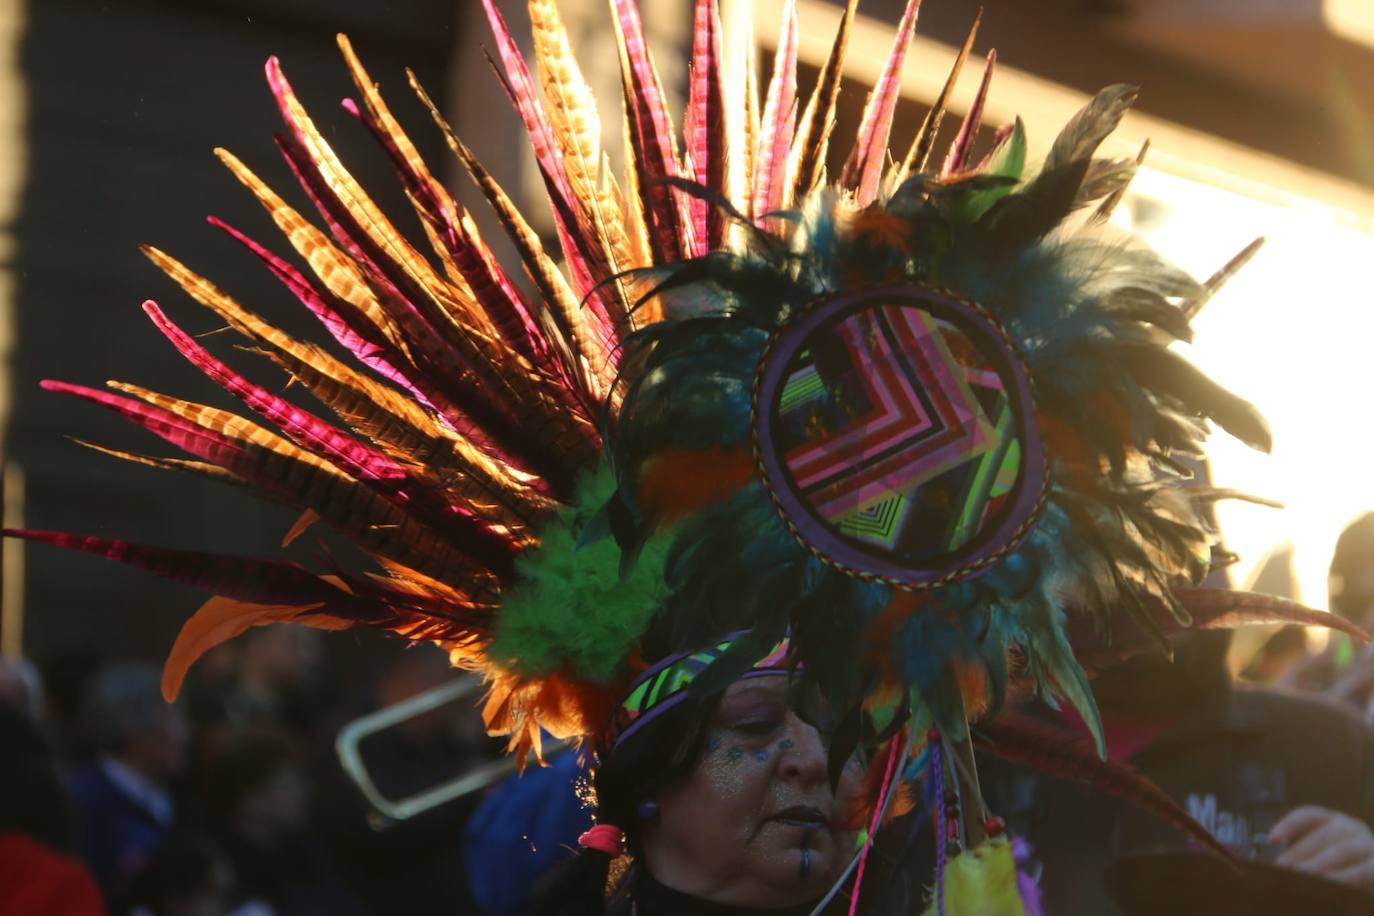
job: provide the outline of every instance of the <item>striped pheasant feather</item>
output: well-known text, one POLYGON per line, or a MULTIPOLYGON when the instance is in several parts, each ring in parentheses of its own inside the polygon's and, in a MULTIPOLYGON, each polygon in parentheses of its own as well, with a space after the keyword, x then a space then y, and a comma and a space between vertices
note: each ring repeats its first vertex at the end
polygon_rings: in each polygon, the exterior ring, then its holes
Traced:
POLYGON ((907 49, 915 32, 920 0, 910 0, 899 24, 893 46, 886 64, 870 96, 863 115, 857 140, 840 180, 842 186, 854 192, 858 206, 867 206, 876 198, 880 178, 888 156, 888 144, 897 103, 901 77, 907 49))

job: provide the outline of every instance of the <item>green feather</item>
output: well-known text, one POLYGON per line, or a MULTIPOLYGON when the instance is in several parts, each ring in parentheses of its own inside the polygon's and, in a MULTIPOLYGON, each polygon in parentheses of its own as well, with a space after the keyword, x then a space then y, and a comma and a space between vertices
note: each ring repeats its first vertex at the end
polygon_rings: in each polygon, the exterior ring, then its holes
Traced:
POLYGON ((516 561, 520 582, 503 596, 498 628, 486 654, 501 666, 531 677, 560 672, 598 683, 610 683, 623 674, 623 664, 640 640, 666 596, 663 571, 671 534, 659 533, 649 539, 624 580, 621 576, 621 548, 612 537, 587 538, 581 544, 578 537, 613 493, 616 481, 605 465, 579 485, 574 504, 541 534, 541 547, 516 561))
MULTIPOLYGON (((1019 115, 1015 120, 1010 135, 989 155, 985 169, 980 171, 980 175, 993 176, 1018 180, 1022 178, 1026 162, 1027 142, 1023 123, 1019 115)), ((997 202, 1012 192, 1014 186, 1008 185, 970 192, 950 214, 951 219, 956 222, 966 224, 975 222, 997 202)))

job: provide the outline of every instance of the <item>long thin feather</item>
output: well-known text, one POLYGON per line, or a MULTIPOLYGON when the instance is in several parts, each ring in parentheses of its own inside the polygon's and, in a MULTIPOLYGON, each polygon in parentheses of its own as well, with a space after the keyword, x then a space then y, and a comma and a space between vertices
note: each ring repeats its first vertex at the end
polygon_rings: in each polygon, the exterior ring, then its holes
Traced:
POLYGON ((726 29, 726 35, 733 38, 733 55, 727 50, 727 54, 733 62, 733 71, 726 81, 727 96, 726 111, 729 137, 726 148, 733 152, 727 164, 730 185, 728 195, 735 207, 753 218, 751 184, 757 173, 761 131, 762 105, 760 101, 757 52, 752 20, 747 4, 738 3, 733 7, 735 19, 726 29), (735 84, 740 82, 739 99, 734 93, 735 84))
MULTIPOLYGON (((134 400, 75 385, 49 381, 43 383, 43 388, 84 398, 114 411, 194 455, 212 461, 280 501, 300 509, 313 508, 330 524, 347 532, 363 546, 439 578, 480 576, 481 571, 467 554, 385 498, 323 460, 263 428, 232 413, 162 395, 127 383, 110 383, 114 388, 134 396, 134 400)), ((509 551, 501 561, 499 545, 477 543, 466 546, 480 548, 492 565, 511 574, 509 551)))
POLYGON ((586 393, 592 401, 599 402, 605 395, 607 381, 614 369, 612 358, 595 329, 586 319, 586 315, 563 274, 544 251, 543 244, 510 198, 472 152, 456 135, 429 98, 416 83, 416 90, 444 135, 451 149, 480 188, 497 214, 520 255, 527 271, 543 297, 545 305, 571 351, 575 376, 589 383, 586 393), (585 374, 580 370, 584 359, 592 371, 585 374))
POLYGON ((792 194, 794 200, 808 193, 821 183, 825 170, 830 135, 833 129, 849 36, 857 5, 857 0, 848 0, 832 47, 802 116, 789 159, 792 194))
MULTIPOLYGON (((1129 185, 1129 181, 1104 198, 1089 219, 1089 225, 1099 225, 1107 222, 1125 195, 1129 185)), ((1143 143, 1134 161, 1137 171, 1143 163, 1151 146, 1148 137, 1143 143)))
POLYGON ((299 101, 286 78, 277 59, 269 58, 266 68, 269 85, 276 99, 283 118, 292 131, 295 139, 308 154, 311 163, 325 181, 334 197, 365 235, 408 281, 412 289, 434 295, 450 287, 433 269, 429 263, 396 229, 342 164, 299 101))
POLYGON ((227 150, 216 149, 216 154, 236 178, 252 192, 294 249, 306 262, 328 292, 353 308, 384 336, 393 347, 404 351, 410 336, 400 322, 408 320, 406 314, 384 307, 355 260, 343 252, 326 236, 301 216, 240 160, 227 150))
POLYGON ((441 468, 441 482, 453 498, 478 511, 490 521, 522 531, 533 527, 538 519, 557 505, 542 492, 537 480, 500 463, 445 426, 433 424, 424 413, 403 398, 342 366, 320 359, 302 361, 284 350, 270 354, 290 375, 352 427, 399 459, 416 466, 441 468))
MULTIPOLYGON (((590 303, 594 311, 613 326, 617 316, 607 312, 606 289, 596 286, 609 270, 609 265, 602 262, 602 248, 592 244, 580 229, 578 213, 570 180, 558 139, 540 101, 536 85, 520 52, 493 0, 482 1, 497 44, 502 66, 492 65, 501 85, 524 124, 554 212, 555 228, 576 289, 581 296, 591 296, 590 303)), ((603 331, 603 339, 610 339, 608 328, 603 331)), ((569 51, 568 60, 575 66, 569 51)))
POLYGON ((88 553, 144 570, 163 577, 247 601, 289 604, 348 604, 352 600, 349 594, 296 564, 283 561, 234 557, 204 552, 155 547, 127 541, 33 529, 3 529, 3 535, 88 553))
POLYGON ((1230 628, 1242 625, 1271 624, 1281 623, 1325 627, 1338 630, 1362 642, 1371 642, 1371 634, 1337 614, 1312 609, 1295 602, 1275 596, 1251 592, 1226 589, 1192 588, 1175 588, 1173 592, 1176 599, 1194 617, 1195 625, 1207 629, 1230 628))
POLYGON ((897 171, 898 183, 913 173, 920 173, 925 171, 947 108, 949 99, 973 47, 981 21, 983 11, 981 6, 942 88, 931 108, 927 113, 897 171))
POLYGON ((1253 448, 1267 452, 1272 448, 1272 436, 1264 418, 1252 404, 1230 393, 1172 350, 1142 345, 1134 345, 1117 348, 1124 364, 1142 385, 1175 399, 1192 410, 1210 417, 1229 433, 1253 448))
POLYGON ((246 487, 250 486, 248 482, 217 465, 208 462, 186 459, 144 455, 107 447, 78 438, 72 437, 72 442, 104 455, 133 463, 140 464, 162 470, 178 470, 200 475, 222 482, 246 487))
POLYGON ((632 0, 610 0, 619 54, 631 145, 627 151, 637 176, 642 215, 647 228, 656 265, 674 263, 687 257, 692 249, 690 224, 686 219, 679 196, 664 183, 664 179, 678 176, 676 146, 666 108, 662 87, 646 43, 637 6, 632 0))
POLYGON ((979 750, 1020 765, 1027 766, 1055 777, 1083 783, 1142 808, 1179 830, 1235 867, 1239 867, 1233 854, 1173 799, 1151 781, 1120 762, 1098 758, 1081 738, 1065 729, 1048 726, 1020 716, 1006 714, 981 725, 974 732, 974 744, 979 750))
POLYGON ((883 169, 887 162, 890 135, 899 95, 901 77, 906 55, 915 31, 920 0, 909 0, 897 29, 897 33, 881 74, 871 93, 863 114, 856 142, 841 177, 841 185, 852 190, 858 206, 867 207, 876 198, 883 169))
POLYGON ((595 280, 603 281, 628 266, 617 263, 614 240, 625 230, 603 207, 599 172, 601 165, 601 123, 593 94, 584 79, 569 42, 566 29, 553 0, 530 0, 529 7, 534 50, 541 74, 544 93, 550 104, 546 109, 553 138, 561 151, 567 174, 576 226, 591 243, 596 256, 592 264, 595 280))
POLYGON ((363 97, 366 110, 360 110, 352 100, 345 100, 344 107, 364 122, 383 145, 393 159, 409 190, 425 208, 437 212, 453 212, 456 208, 452 199, 443 185, 432 176, 423 159, 390 110, 381 94, 345 35, 338 34, 336 40, 355 85, 363 97))
POLYGON ((535 156, 550 177, 557 192, 570 201, 572 192, 550 119, 546 116, 540 103, 535 84, 522 55, 494 0, 481 0, 496 42, 503 69, 503 83, 527 130, 535 156))
POLYGON ((996 62, 996 51, 993 49, 988 52, 983 76, 977 93, 948 152, 941 174, 947 176, 964 170, 968 165, 972 155, 972 148, 981 124, 981 120, 996 62))
MULTIPOLYGON (((224 221, 212 216, 208 221, 253 253, 324 326, 333 338, 364 364, 386 379, 405 388, 422 401, 428 400, 426 394, 412 379, 414 372, 407 355, 364 313, 335 298, 331 301, 297 269, 224 221)), ((166 256, 150 246, 144 250, 157 263, 166 256)))
POLYGON ((398 483, 408 478, 407 471, 392 459, 365 446, 315 417, 246 379, 215 358, 170 320, 151 299, 142 304, 144 311, 158 328, 189 361, 221 386, 278 426, 301 445, 333 462, 342 470, 357 478, 398 483))
MULTIPOLYGON (((158 249, 144 245, 143 252, 195 299, 218 314, 244 335, 264 342, 289 355, 296 364, 312 364, 337 380, 351 371, 320 349, 294 340, 249 312, 209 281, 158 249)), ((431 372, 414 371, 405 378, 420 394, 419 399, 442 416, 447 426, 492 459, 491 469, 496 480, 506 480, 517 486, 522 474, 525 481, 533 479, 533 470, 515 457, 512 451, 497 444, 478 421, 448 400, 447 395, 431 386, 445 380, 447 376, 432 374, 435 369, 443 370, 452 358, 438 348, 438 340, 431 334, 419 338, 416 345, 429 356, 420 364, 430 366, 431 372), (500 465, 520 471, 499 472, 500 465)), ((392 412, 413 412, 417 409, 398 396, 388 396, 378 402, 390 405, 392 412)), ((456 381, 466 375, 460 365, 454 372, 456 381)), ((372 386, 374 392, 380 394, 382 389, 372 386)), ((424 424, 417 421, 412 424, 418 428, 424 424)))
POLYGON ((1196 316, 1207 302, 1238 272, 1258 253, 1265 243, 1265 237, 1257 237, 1214 274, 1204 283, 1202 292, 1183 306, 1184 313, 1190 319, 1196 316))
MULTIPOLYGON (((721 24, 717 0, 697 0, 694 18, 694 38, 690 72, 690 85, 684 139, 696 182, 700 185, 726 195, 726 118, 722 71, 721 24)), ((703 199, 695 198, 688 203, 692 227, 693 257, 722 247, 726 216, 703 199)))
MULTIPOLYGON (((594 448, 595 427, 581 412, 567 409, 563 386, 538 369, 518 349, 500 344, 500 332, 478 300, 498 301, 502 294, 495 288, 496 278, 477 267, 484 259, 473 242, 463 243, 474 276, 486 284, 479 295, 441 282, 437 287, 420 281, 413 269, 400 267, 386 277, 368 277, 371 291, 386 301, 386 310, 406 323, 406 341, 419 367, 450 403, 477 422, 485 434, 501 444, 501 448, 570 492, 573 485, 565 464, 552 457, 564 451, 585 456, 594 448)), ((306 153, 289 140, 281 146, 305 184, 314 185, 321 180, 308 161, 299 161, 306 153)), ((372 254, 379 259, 387 257, 380 241, 368 236, 372 254)), ((327 206, 326 187, 316 186, 314 195, 327 206)), ((335 213, 339 219, 352 219, 351 211, 346 208, 335 213)), ((471 226, 465 223, 461 230, 470 240, 471 226)))
POLYGON ((757 160, 753 173, 752 216, 757 221, 761 221, 765 213, 781 209, 790 202, 790 188, 787 184, 788 159, 795 132, 797 112, 797 61, 799 34, 795 0, 786 0, 778 47, 775 57, 760 128, 757 160))
POLYGON ((561 151, 572 195, 586 218, 580 224, 598 235, 597 227, 600 221, 594 216, 600 157, 601 120, 594 99, 570 46, 566 29, 553 0, 530 0, 528 6, 532 30, 534 52, 540 71, 544 93, 551 105, 546 109, 550 136, 561 151))
MULTIPOLYGON (((144 310, 180 352, 212 379, 282 429, 295 442, 314 455, 324 458, 349 477, 359 480, 423 524, 463 545, 465 552, 479 558, 496 570, 508 569, 514 550, 530 544, 507 528, 484 522, 484 504, 453 503, 420 468, 403 466, 391 458, 348 437, 335 428, 238 375, 207 352, 166 318, 154 303, 147 302, 144 310)), ((289 454, 256 434, 257 427, 243 426, 242 438, 281 454, 289 454)), ((208 423, 192 417, 199 425, 235 433, 228 415, 216 412, 208 423)), ((339 514, 324 515, 324 511, 312 504, 309 509, 339 525, 339 514)), ((249 478, 250 474, 230 466, 237 477, 249 478)), ((295 459, 302 460, 304 455, 296 452, 295 459)))
POLYGON ((356 113, 385 149, 406 186, 412 202, 423 219, 443 231, 437 233, 455 270, 507 345, 519 352, 550 376, 561 374, 561 366, 554 365, 553 348, 529 306, 475 231, 467 228, 468 218, 440 183, 432 177, 421 157, 392 114, 347 40, 341 36, 339 42, 352 76, 367 105, 365 111, 346 103, 345 107, 356 113))

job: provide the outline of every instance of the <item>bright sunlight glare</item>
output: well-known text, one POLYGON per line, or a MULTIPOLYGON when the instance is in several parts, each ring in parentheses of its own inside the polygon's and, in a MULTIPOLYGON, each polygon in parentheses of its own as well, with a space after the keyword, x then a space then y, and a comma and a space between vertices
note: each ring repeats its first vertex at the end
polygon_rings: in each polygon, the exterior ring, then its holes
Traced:
POLYGON ((1263 249, 1196 318, 1196 343, 1184 349, 1191 359, 1225 386, 1256 404, 1269 419, 1275 438, 1272 456, 1255 452, 1218 431, 1208 447, 1214 484, 1280 500, 1286 508, 1278 510, 1233 501, 1220 504, 1218 514, 1226 546, 1242 556, 1230 573, 1233 586, 1250 586, 1268 554, 1292 545, 1299 601, 1325 609, 1327 568, 1337 535, 1352 518, 1374 507, 1374 422, 1365 399, 1374 388, 1374 298, 1368 276, 1374 267, 1374 235, 1340 222, 1320 208, 1272 205, 1155 170, 1142 169, 1125 208, 1133 230, 1170 259, 1201 279, 1210 275, 1257 235, 1268 239, 1263 249))

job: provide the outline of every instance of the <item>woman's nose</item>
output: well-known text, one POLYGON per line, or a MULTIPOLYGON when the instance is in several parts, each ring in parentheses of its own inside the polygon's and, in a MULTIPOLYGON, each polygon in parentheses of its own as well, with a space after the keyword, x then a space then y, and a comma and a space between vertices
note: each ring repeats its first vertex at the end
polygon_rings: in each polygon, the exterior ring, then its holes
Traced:
POLYGON ((818 730, 789 711, 787 734, 779 745, 779 773, 788 778, 803 780, 825 780, 827 772, 827 756, 824 743, 818 730))

